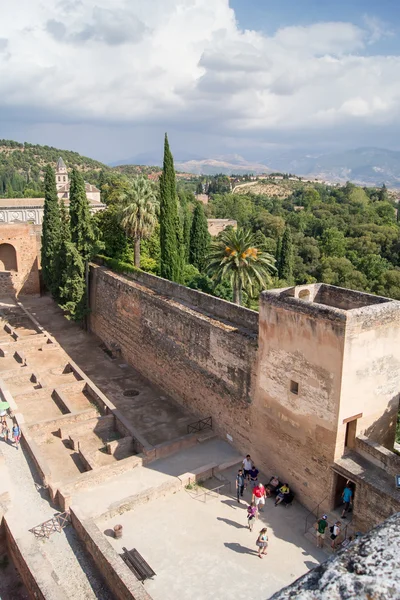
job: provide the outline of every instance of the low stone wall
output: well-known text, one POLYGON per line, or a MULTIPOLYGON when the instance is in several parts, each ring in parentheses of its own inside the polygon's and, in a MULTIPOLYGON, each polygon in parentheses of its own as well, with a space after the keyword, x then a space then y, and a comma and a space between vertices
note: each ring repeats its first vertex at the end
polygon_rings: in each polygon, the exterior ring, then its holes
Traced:
POLYGON ((393 476, 400 474, 400 456, 381 445, 361 435, 356 438, 356 443, 355 448, 358 453, 366 458, 374 464, 385 470, 393 476))
POLYGON ((38 600, 68 600, 67 596, 63 590, 56 582, 57 578, 53 571, 52 566, 42 552, 39 545, 34 536, 15 539, 12 533, 12 524, 8 522, 6 517, 3 521, 5 529, 6 540, 8 551, 31 597, 38 600))
POLYGON ((73 526, 86 549, 90 554, 116 600, 151 600, 151 596, 147 593, 142 584, 136 578, 102 533, 100 531, 92 519, 84 520, 80 514, 78 508, 70 508, 71 521, 73 526))
POLYGON ((121 439, 106 443, 107 453, 113 456, 118 460, 122 459, 134 453, 134 441, 131 436, 125 437, 121 439))

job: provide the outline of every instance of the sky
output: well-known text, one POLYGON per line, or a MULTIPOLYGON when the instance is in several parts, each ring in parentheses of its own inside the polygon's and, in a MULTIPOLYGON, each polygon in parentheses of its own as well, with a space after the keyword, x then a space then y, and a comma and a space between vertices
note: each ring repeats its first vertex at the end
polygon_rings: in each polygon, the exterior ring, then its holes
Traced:
POLYGON ((323 153, 362 146, 378 146, 400 151, 400 8, 397 0, 181 0, 17 0, 0 0, 0 138, 44 144, 77 151, 106 162, 132 158, 144 161, 161 160, 164 131, 168 132, 173 153, 178 160, 233 155, 261 161, 264 157, 290 151, 323 153))

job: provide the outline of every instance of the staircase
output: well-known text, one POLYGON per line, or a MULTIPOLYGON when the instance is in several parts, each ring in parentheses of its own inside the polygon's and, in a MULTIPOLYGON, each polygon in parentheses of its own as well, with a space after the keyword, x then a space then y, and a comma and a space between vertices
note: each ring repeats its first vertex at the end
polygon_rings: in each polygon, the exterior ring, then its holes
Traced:
POLYGON ((352 525, 353 514, 348 512, 345 519, 341 518, 342 509, 340 507, 332 511, 323 513, 320 509, 321 504, 325 503, 326 497, 315 509, 308 514, 305 523, 305 537, 316 546, 317 542, 315 523, 321 518, 322 514, 327 514, 328 527, 325 533, 324 543, 322 548, 326 554, 330 555, 334 553, 331 547, 330 528, 336 521, 340 521, 342 525, 340 534, 337 539, 337 549, 343 541, 351 536, 354 538, 356 533, 352 525))

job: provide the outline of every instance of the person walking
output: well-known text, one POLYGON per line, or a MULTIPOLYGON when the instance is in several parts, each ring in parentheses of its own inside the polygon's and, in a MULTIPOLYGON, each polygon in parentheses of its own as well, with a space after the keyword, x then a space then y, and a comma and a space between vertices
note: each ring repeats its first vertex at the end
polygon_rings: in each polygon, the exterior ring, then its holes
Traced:
POLYGON ((259 471, 254 464, 253 464, 249 474, 251 483, 253 484, 258 482, 258 479, 259 471))
POLYGON ((15 443, 16 449, 19 449, 19 445, 21 434, 20 428, 19 428, 18 424, 14 424, 13 428, 12 429, 12 435, 14 443, 15 443))
POLYGON ((240 497, 243 497, 243 493, 245 484, 245 480, 243 472, 242 468, 241 470, 240 468, 236 477, 236 487, 237 501, 240 505, 240 497))
POLYGON ((260 482, 253 488, 252 497, 252 501, 260 512, 262 512, 262 508, 265 504, 266 492, 265 488, 261 482, 260 482))
POLYGON ((324 543, 325 531, 328 526, 327 516, 325 513, 322 517, 316 524, 317 547, 322 548, 324 543))
POLYGON ((263 558, 263 555, 267 554, 268 542, 267 528, 264 528, 260 530, 256 543, 258 547, 258 554, 259 558, 263 558))
POLYGON ((250 455, 248 454, 244 459, 242 465, 243 463, 244 479, 250 481, 250 472, 253 466, 253 463, 250 455))
POLYGON ((254 502, 253 502, 248 506, 247 511, 247 517, 248 525, 250 532, 252 532, 254 523, 255 519, 256 521, 257 513, 257 508, 254 502))
POLYGON ((6 420, 5 419, 2 423, 2 432, 1 434, 5 441, 8 442, 10 431, 6 420))
POLYGON ((331 526, 330 530, 331 534, 330 537, 332 541, 331 542, 331 546, 333 551, 337 550, 336 549, 337 542, 336 541, 341 531, 341 523, 340 521, 336 521, 333 526, 331 526))
POLYGON ((352 500, 353 492, 350 486, 350 482, 348 480, 342 494, 342 498, 344 503, 344 506, 341 517, 343 519, 347 518, 346 514, 349 510, 352 503, 352 500))

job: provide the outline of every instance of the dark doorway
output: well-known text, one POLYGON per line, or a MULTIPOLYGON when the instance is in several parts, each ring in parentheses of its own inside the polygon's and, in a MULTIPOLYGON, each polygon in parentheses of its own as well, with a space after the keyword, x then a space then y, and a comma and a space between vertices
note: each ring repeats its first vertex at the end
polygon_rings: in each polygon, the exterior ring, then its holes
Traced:
POLYGON ((355 491, 356 487, 355 483, 354 483, 347 478, 337 473, 335 475, 335 487, 334 504, 333 508, 335 509, 343 507, 342 495, 345 488, 347 484, 351 489, 353 493, 352 498, 353 503, 354 501, 355 491))
POLYGON ((357 419, 354 419, 354 420, 347 422, 346 427, 345 444, 345 448, 347 448, 351 449, 355 447, 356 434, 357 430, 357 419))

